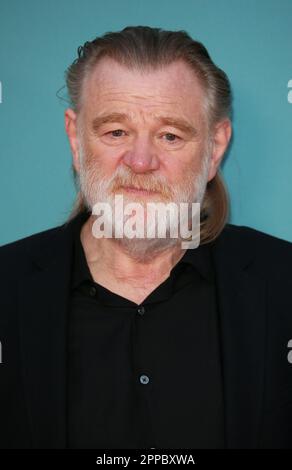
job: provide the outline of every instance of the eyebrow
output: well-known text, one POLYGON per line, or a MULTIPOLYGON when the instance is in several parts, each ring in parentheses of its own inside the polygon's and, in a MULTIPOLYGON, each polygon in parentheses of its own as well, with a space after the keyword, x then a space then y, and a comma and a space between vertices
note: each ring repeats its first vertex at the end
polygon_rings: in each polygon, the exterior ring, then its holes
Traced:
MULTIPOLYGON (((169 116, 157 116, 156 119, 158 121, 163 125, 168 125, 176 128, 186 133, 195 137, 198 133, 197 129, 191 125, 185 120, 180 118, 176 118, 169 116)), ((113 122, 131 122, 131 120, 126 113, 113 112, 113 113, 106 114, 95 117, 92 122, 92 129, 96 132, 102 125, 113 122)))

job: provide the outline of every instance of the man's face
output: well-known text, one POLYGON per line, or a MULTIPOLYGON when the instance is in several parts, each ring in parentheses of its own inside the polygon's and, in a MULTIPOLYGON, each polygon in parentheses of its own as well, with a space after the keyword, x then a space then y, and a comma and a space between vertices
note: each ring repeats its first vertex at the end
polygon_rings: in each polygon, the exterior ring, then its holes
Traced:
POLYGON ((125 68, 109 58, 104 58, 96 67, 85 83, 84 89, 81 121, 84 129, 83 144, 84 150, 90 164, 98 167, 109 180, 120 168, 125 168, 132 177, 134 187, 136 181, 139 185, 148 184, 149 179, 162 178, 167 182, 166 194, 185 180, 190 171, 196 172, 200 170, 207 139, 207 129, 203 107, 204 94, 200 84, 191 69, 182 62, 173 63, 159 71, 155 71, 145 74, 125 68), (181 128, 179 124, 185 124, 186 128, 181 128), (163 120, 168 117, 169 121, 163 120))
POLYGON ((114 194, 123 194, 125 203, 136 201, 143 203, 150 202, 202 202, 206 184, 213 176, 209 170, 210 152, 208 130, 204 107, 204 92, 197 78, 187 64, 180 61, 151 72, 144 73, 126 68, 109 58, 103 58, 84 83, 82 105, 78 122, 82 124, 82 133, 78 132, 79 152, 74 161, 76 170, 80 175, 81 189, 90 208, 97 202, 112 201, 114 194))

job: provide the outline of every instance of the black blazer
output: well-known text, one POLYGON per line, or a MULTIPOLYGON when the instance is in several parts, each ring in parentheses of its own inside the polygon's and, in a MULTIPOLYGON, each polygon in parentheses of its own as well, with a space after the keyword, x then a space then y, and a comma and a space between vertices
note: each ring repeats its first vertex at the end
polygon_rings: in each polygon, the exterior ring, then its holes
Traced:
MULTIPOLYGON (((212 246, 214 258, 220 316, 225 416, 226 448, 292 448, 292 365, 288 360, 288 343, 292 336, 292 243, 247 227, 227 224, 212 246)), ((73 236, 73 222, 42 232, 4 246, 0 248, 0 339, 2 347, 2 362, 0 366, 0 448, 66 448, 66 335, 73 236)))

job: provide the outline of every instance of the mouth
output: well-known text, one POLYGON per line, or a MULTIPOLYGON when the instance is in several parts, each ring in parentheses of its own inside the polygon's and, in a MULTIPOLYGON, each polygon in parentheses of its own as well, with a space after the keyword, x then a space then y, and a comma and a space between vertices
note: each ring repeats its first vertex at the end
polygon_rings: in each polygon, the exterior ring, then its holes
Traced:
POLYGON ((156 191, 148 190, 141 188, 136 188, 131 186, 127 186, 125 187, 121 187, 121 189, 127 192, 140 195, 149 195, 149 196, 153 195, 157 195, 159 193, 156 191))

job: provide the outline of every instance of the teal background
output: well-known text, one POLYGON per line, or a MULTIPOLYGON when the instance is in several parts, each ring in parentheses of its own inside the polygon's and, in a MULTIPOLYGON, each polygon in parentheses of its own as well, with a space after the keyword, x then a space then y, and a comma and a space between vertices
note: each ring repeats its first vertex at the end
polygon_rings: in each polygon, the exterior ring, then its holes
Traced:
POLYGON ((292 181, 291 131, 292 105, 288 99, 288 81, 292 79, 292 0, 286 0, 106 0, 48 0, 0 1, 0 80, 2 84, 2 102, 0 106, 0 208, 1 212, 0 245, 63 223, 69 213, 75 194, 71 170, 71 155, 64 128, 64 114, 67 104, 56 97, 57 90, 64 86, 64 71, 76 57, 78 46, 108 31, 119 30, 128 25, 146 25, 176 30, 183 29, 205 44, 213 59, 228 75, 233 86, 234 102, 234 130, 233 141, 222 167, 231 198, 231 223, 250 226, 292 242, 292 181))

